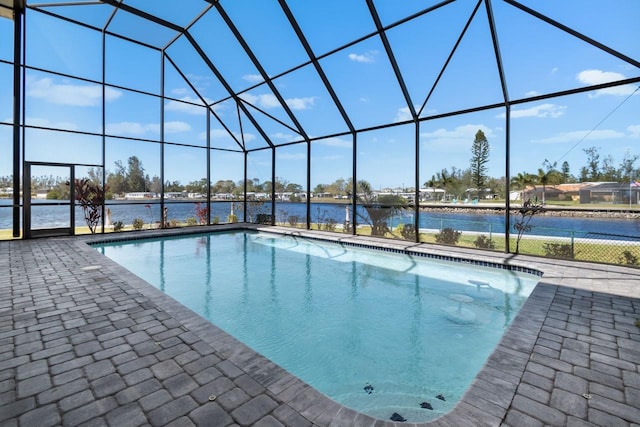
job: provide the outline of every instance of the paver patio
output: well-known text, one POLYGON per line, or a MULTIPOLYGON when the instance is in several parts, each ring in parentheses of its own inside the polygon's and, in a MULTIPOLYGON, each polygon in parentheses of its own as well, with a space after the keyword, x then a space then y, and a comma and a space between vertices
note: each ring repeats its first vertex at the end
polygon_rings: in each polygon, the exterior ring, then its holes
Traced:
MULTIPOLYGON (((111 426, 171 425, 344 426, 415 425, 374 419, 335 403, 88 246, 91 236, 23 241, 0 242, 0 426, 106 425, 111 426)), ((506 425, 515 426, 640 426, 640 328, 634 324, 640 317, 640 270, 606 265, 565 262, 522 256, 507 255, 307 231, 295 234, 370 243, 490 262, 515 264, 545 272, 543 278, 466 394, 453 411, 428 425, 438 426, 506 425)), ((269 231, 293 232, 272 226, 269 231)))

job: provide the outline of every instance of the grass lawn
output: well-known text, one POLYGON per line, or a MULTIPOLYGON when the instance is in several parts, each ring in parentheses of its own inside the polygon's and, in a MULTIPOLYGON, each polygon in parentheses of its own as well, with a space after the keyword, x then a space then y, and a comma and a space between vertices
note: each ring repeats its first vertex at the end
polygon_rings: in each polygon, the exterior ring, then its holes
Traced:
MULTIPOLYGON (((633 245, 616 243, 609 241, 600 241, 595 239, 587 241, 577 239, 573 244, 573 256, 571 256, 571 242, 567 240, 561 240, 530 238, 524 237, 520 241, 519 254, 558 258, 563 258, 594 262, 635 266, 640 266, 640 245, 633 245)), ((456 245, 462 247, 477 248, 474 243, 479 236, 462 233, 456 245)), ((505 252, 505 238, 500 234, 491 238, 494 245, 493 251, 505 252)), ((420 242, 436 244, 436 234, 420 233, 420 242)), ((367 226, 359 226, 357 235, 371 235, 371 228, 367 226)), ((388 238, 403 239, 400 233, 394 231, 384 236, 388 238)), ((514 253, 517 242, 515 237, 510 237, 510 250, 514 253)), ((312 225, 312 229, 319 229, 316 225, 312 225)))

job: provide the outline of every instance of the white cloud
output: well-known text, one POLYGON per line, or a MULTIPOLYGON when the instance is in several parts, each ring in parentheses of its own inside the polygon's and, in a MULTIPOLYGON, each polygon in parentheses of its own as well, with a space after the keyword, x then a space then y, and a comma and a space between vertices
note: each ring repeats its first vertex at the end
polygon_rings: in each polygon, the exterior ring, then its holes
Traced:
MULTIPOLYGON (((225 129, 219 128, 212 128, 210 131, 210 136, 212 141, 223 141, 227 140, 235 143, 235 142, 229 133, 225 129)), ((249 133, 245 133, 244 138, 245 142, 249 142, 254 140, 256 138, 254 134, 249 133)), ((233 134, 238 141, 242 141, 242 135, 238 132, 233 132, 233 134)), ((199 136, 201 140, 205 140, 207 135, 203 132, 199 136)))
MULTIPOLYGON (((624 80, 625 76, 619 73, 592 69, 593 70, 584 70, 576 75, 577 80, 586 85, 594 85, 624 80)), ((623 85, 620 86, 597 90, 594 94, 589 94, 589 97, 597 97, 603 95, 626 96, 631 95, 637 88, 633 85, 623 85)))
POLYGON ((432 132, 425 132, 420 135, 423 138, 454 138, 454 139, 471 137, 473 141, 478 130, 482 130, 486 137, 488 138, 493 135, 493 131, 485 125, 477 124, 470 124, 459 126, 452 130, 448 130, 443 128, 438 129, 432 132))
POLYGON ((176 88, 171 90, 171 93, 176 96, 179 96, 188 94, 190 92, 186 89, 188 88, 176 88))
POLYGON ((294 136, 291 134, 286 134, 278 132, 270 135, 273 139, 278 139, 282 140, 289 141, 294 139, 294 136))
MULTIPOLYGON (((271 94, 254 95, 250 93, 242 93, 240 96, 244 101, 260 108, 267 109, 281 107, 280 103, 275 95, 271 94)), ((304 110, 313 107, 316 97, 305 97, 303 98, 291 98, 285 99, 286 104, 293 110, 304 110)))
MULTIPOLYGON (((226 138, 231 139, 230 135, 229 134, 226 130, 218 128, 214 129, 210 129, 210 136, 212 140, 221 140, 226 138)), ((206 139, 206 133, 202 132, 200 136, 202 140, 206 139)))
POLYGON ((402 107, 397 110, 396 115, 394 118, 394 122, 402 122, 410 120, 412 120, 412 116, 409 107, 402 107))
POLYGON ((239 95, 242 100, 257 107, 266 108, 272 108, 280 105, 277 101, 277 99, 274 95, 270 94, 255 95, 247 92, 239 95))
MULTIPOLYGON (((149 133, 156 135, 160 134, 160 124, 144 124, 136 122, 128 122, 113 123, 106 124, 106 134, 142 136, 149 133)), ((184 122, 176 121, 165 122, 165 133, 176 133, 185 132, 191 130, 191 126, 184 122)))
MULTIPOLYGON (((220 104, 216 104, 210 107, 210 109, 217 113, 221 114, 225 113, 223 112, 228 109, 227 105, 218 103, 220 104)), ((209 102, 209 99, 207 98, 204 99, 208 102, 209 102)))
POLYGON ((622 74, 614 72, 607 72, 600 70, 584 70, 577 74, 577 79, 582 83, 591 85, 611 82, 624 79, 624 77, 622 74))
POLYGON ((373 63, 378 53, 379 52, 375 50, 371 50, 363 54, 359 54, 351 53, 348 56, 349 59, 355 62, 366 63, 373 63))
POLYGON ((243 78, 243 79, 252 83, 259 83, 263 81, 264 80, 261 75, 257 74, 248 74, 241 77, 243 78))
POLYGON ((52 128, 70 130, 77 130, 79 129, 76 123, 68 122, 52 122, 47 119, 43 118, 31 118, 27 117, 26 122, 28 125, 48 128, 52 128))
POLYGON ((241 94, 239 94, 239 98, 250 104, 254 105, 258 105, 259 103, 259 96, 257 96, 247 92, 241 94))
POLYGON ((305 97, 303 98, 289 98, 285 100, 287 104, 291 109, 296 110, 305 110, 310 108, 314 106, 316 97, 305 97))
POLYGON ((140 123, 134 122, 122 122, 118 123, 111 123, 106 125, 106 134, 125 135, 138 135, 136 136, 144 135, 147 131, 151 131, 157 133, 158 125, 144 125, 140 123))
POLYGON ((159 135, 160 133, 160 125, 158 124, 148 124, 146 125, 142 125, 143 131, 143 133, 147 133, 147 132, 159 135))
POLYGON ((165 110, 168 111, 182 112, 187 114, 198 115, 204 115, 208 110, 204 107, 200 107, 192 104, 197 104, 202 105, 200 99, 194 98, 189 96, 185 96, 179 99, 186 102, 180 102, 173 100, 171 100, 165 103, 165 110))
MULTIPOLYGON (((522 118, 526 117, 547 118, 557 118, 564 115, 565 111, 568 107, 559 105, 552 104, 542 104, 525 109, 515 109, 511 111, 511 118, 522 118)), ((495 117, 504 118, 506 115, 506 113, 501 113, 495 117)))
POLYGON ((540 93, 534 90, 532 90, 525 93, 525 96, 530 97, 536 96, 540 94, 540 93))
POLYGON ((164 128, 166 133, 174 133, 187 132, 191 130, 191 126, 188 123, 180 121, 167 121, 169 122, 165 122, 164 128))
POLYGON ((485 125, 477 124, 461 125, 452 130, 441 128, 431 132, 424 132, 420 134, 421 141, 427 144, 431 147, 446 152, 453 152, 469 148, 475 139, 475 135, 478 130, 482 130, 490 143, 494 134, 492 130, 485 125))
MULTIPOLYGON (((409 107, 402 107, 397 110, 394 118, 394 122, 402 122, 412 120, 411 113, 409 107)), ((427 109, 429 110, 422 111, 421 116, 429 115, 434 114, 438 111, 434 110, 431 110, 427 109)), ((420 105, 414 105, 414 109, 416 112, 420 112, 420 105)))
MULTIPOLYGON (((54 83, 52 78, 43 78, 39 79, 29 78, 26 82, 26 95, 34 98, 41 99, 47 102, 60 105, 87 107, 100 105, 102 100, 102 89, 100 85, 92 84, 72 84, 66 83, 60 84, 54 83)), ((119 98, 123 93, 113 88, 105 87, 105 99, 107 102, 119 98)))
POLYGON ((278 100, 276 96, 272 94, 264 94, 258 96, 258 102, 260 106, 267 109, 272 108, 280 107, 281 105, 278 100))
MULTIPOLYGON (((248 133, 244 133, 244 141, 246 142, 250 142, 256 139, 256 137, 254 134, 248 133)), ((238 132, 234 132, 234 134, 238 139, 238 140, 242 141, 241 134, 238 132)))
POLYGON ((553 136, 546 138, 532 140, 531 142, 543 144, 576 142, 584 139, 586 141, 606 140, 622 138, 625 136, 624 133, 613 130, 596 130, 591 132, 583 130, 579 130, 577 131, 565 132, 559 133, 553 136))
POLYGON ((626 130, 627 130, 632 138, 640 138, 640 125, 631 125, 629 126, 628 126, 626 130))
POLYGON ((211 86, 211 82, 214 81, 214 77, 211 75, 187 74, 188 79, 196 88, 200 93, 204 93, 206 90, 206 88, 211 86))

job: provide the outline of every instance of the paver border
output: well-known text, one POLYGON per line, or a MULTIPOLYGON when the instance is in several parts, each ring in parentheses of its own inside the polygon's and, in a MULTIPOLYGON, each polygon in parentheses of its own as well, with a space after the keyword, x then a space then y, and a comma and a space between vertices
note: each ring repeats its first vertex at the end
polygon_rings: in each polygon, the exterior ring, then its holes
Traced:
MULTIPOLYGON (((162 230, 116 235, 82 236, 76 239, 78 250, 98 252, 88 244, 107 242, 246 229, 354 244, 380 247, 400 251, 471 260, 543 272, 543 276, 464 395, 451 411, 428 423, 398 423, 376 419, 343 406, 322 394, 273 362, 249 348, 208 321, 113 261, 100 255, 99 262, 178 321, 277 397, 315 425, 419 426, 500 425, 503 421, 520 384, 529 358, 557 290, 568 270, 579 270, 584 263, 551 260, 525 256, 412 243, 392 240, 271 226, 267 227, 246 224, 206 227, 196 230, 162 230)), ((600 270, 625 273, 625 267, 598 265, 600 270)))

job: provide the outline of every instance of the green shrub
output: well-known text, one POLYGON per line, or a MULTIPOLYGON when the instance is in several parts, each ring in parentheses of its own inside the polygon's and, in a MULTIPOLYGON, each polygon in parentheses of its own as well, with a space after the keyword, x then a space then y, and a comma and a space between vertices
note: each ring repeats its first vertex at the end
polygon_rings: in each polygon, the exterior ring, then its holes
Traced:
POLYGON ((571 244, 557 243, 544 243, 543 247, 546 256, 554 258, 573 259, 574 257, 573 248, 571 244))
POLYGON ((123 230, 124 228, 124 223, 121 221, 115 221, 113 224, 113 231, 115 232, 119 232, 123 230))
POLYGON ((451 228, 443 228, 440 233, 436 234, 435 238, 437 243, 449 245, 456 245, 462 233, 451 228))
POLYGON ((133 221, 132 225, 134 229, 135 230, 139 231, 140 229, 141 231, 144 226, 144 222, 143 220, 139 218, 135 218, 133 221))
POLYGON ((219 224, 219 216, 214 216, 212 219, 212 223, 215 224, 219 224))
POLYGON ((296 215, 290 215, 287 220, 290 226, 296 226, 299 221, 299 217, 296 215))
POLYGON ((485 249, 495 249, 495 244, 492 239, 486 237, 488 236, 484 235, 479 235, 473 243, 476 248, 485 249))
POLYGON ((330 231, 332 232, 336 230, 337 222, 333 219, 329 219, 323 224, 322 225, 322 229, 326 231, 330 231))
POLYGON ((228 214, 227 221, 229 223, 236 223, 238 220, 237 216, 234 214, 230 214, 229 216, 228 214))
POLYGON ((180 221, 176 219, 170 219, 169 222, 169 227, 173 228, 181 226, 180 225, 180 221))
POLYGON ((186 220, 187 227, 188 226, 194 226, 198 224, 198 221, 193 217, 188 217, 186 220))
POLYGON ((415 240, 416 236, 416 232, 414 224, 400 224, 398 227, 402 236, 405 240, 415 240))
POLYGON ((259 224, 271 225, 272 223, 272 215, 269 214, 259 213, 256 216, 256 223, 259 224))
POLYGON ((628 250, 625 250, 620 256, 618 260, 619 263, 625 265, 638 265, 638 257, 628 250))

